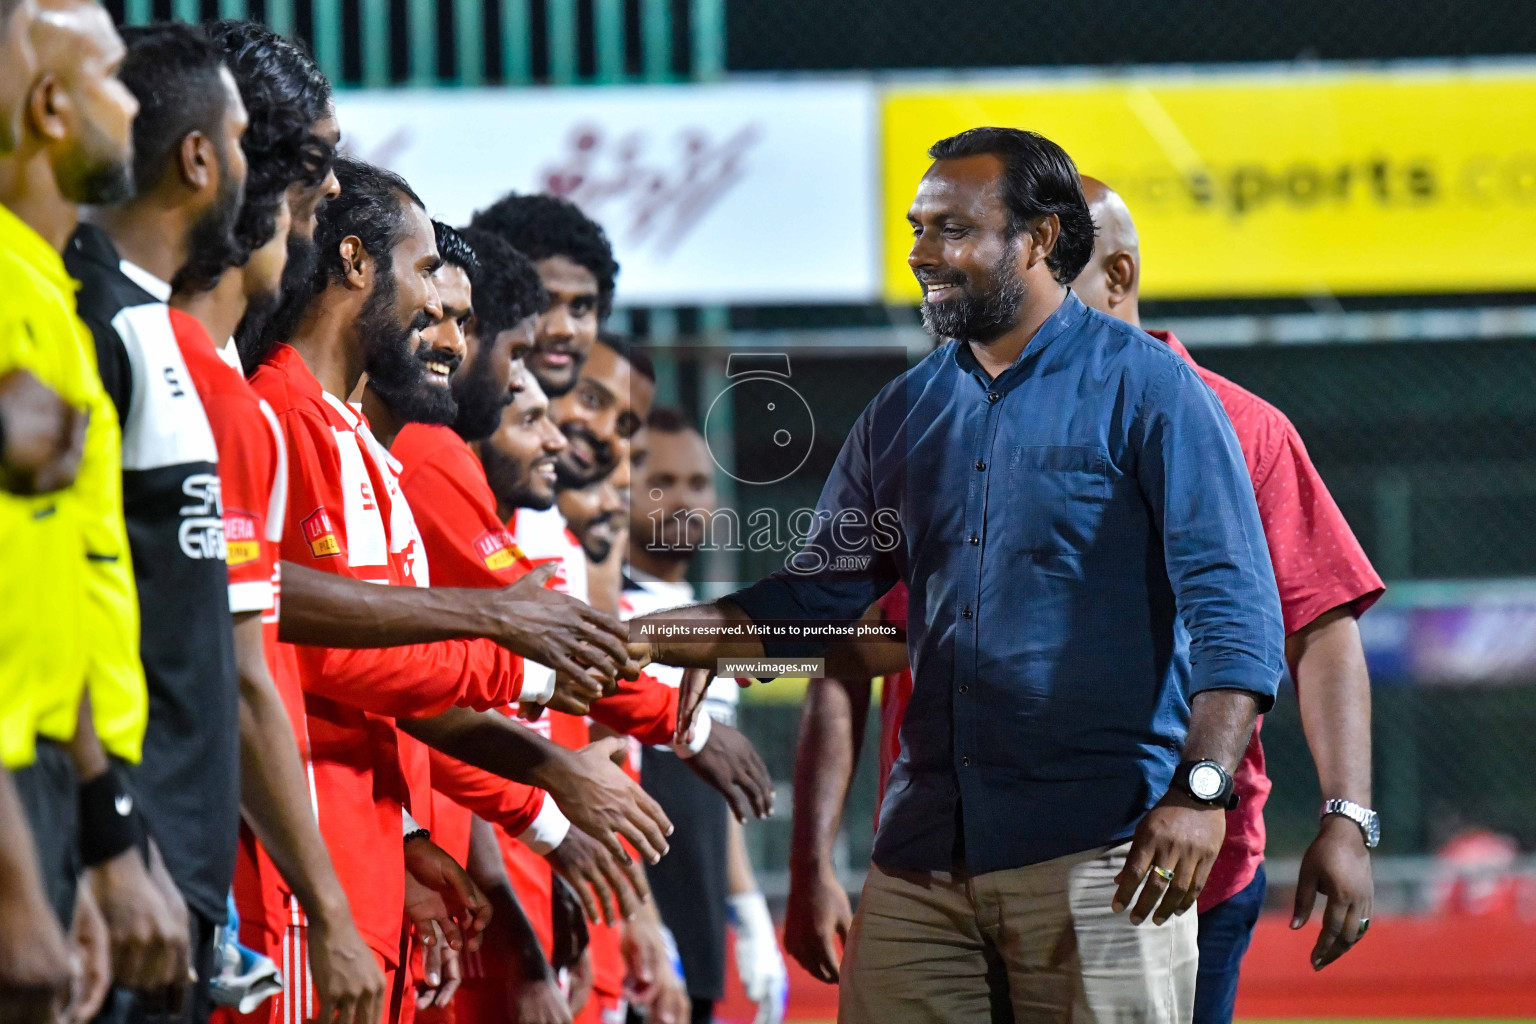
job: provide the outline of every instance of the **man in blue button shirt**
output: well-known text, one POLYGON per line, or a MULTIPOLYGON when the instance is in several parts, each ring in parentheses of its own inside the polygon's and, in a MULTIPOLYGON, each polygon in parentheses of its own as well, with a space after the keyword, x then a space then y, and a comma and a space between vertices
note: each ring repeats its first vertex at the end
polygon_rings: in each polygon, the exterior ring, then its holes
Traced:
MULTIPOLYGON (((1231 780, 1256 716, 1270 706, 1282 669, 1283 631, 1273 572, 1239 444, 1217 399, 1177 354, 1132 326, 1087 309, 1067 288, 1093 250, 1093 226, 1071 158, 1048 139, 1015 129, 978 128, 938 143, 909 213, 914 239, 909 262, 924 288, 924 325, 948 343, 882 391, 857 421, 824 488, 807 545, 780 572, 719 602, 649 617, 715 631, 710 642, 649 642, 655 660, 704 668, 721 658, 829 656, 828 674, 861 657, 859 646, 731 634, 752 624, 813 626, 855 620, 899 579, 910 588, 908 653, 916 677, 882 811, 871 870, 842 965, 842 1022, 985 1021, 1011 1005, 1015 1020, 1188 1021, 1196 976, 1195 916, 1187 915, 1221 846, 1231 780)), ((679 731, 689 731, 705 673, 690 673, 684 684, 679 731)))

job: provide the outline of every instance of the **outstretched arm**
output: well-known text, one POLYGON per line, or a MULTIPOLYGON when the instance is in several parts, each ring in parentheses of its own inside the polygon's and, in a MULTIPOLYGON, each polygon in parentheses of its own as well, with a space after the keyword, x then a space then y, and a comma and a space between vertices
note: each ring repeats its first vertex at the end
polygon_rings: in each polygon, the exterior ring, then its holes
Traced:
POLYGON ((658 861, 668 848, 665 838, 672 826, 658 804, 608 758, 625 744, 616 738, 592 744, 579 751, 567 751, 497 712, 476 712, 457 708, 431 719, 399 720, 399 727, 415 738, 463 762, 496 775, 546 790, 573 824, 604 844, 622 864, 631 859, 616 836, 627 838, 650 864, 658 861))

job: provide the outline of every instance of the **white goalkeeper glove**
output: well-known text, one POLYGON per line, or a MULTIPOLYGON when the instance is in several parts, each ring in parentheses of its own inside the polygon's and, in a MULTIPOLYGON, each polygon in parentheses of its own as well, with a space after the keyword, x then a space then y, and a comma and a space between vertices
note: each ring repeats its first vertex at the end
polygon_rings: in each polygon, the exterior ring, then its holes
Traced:
POLYGON ((783 1024, 787 999, 787 969, 778 944, 773 922, 763 895, 756 891, 728 897, 729 916, 736 933, 735 955, 738 974, 749 999, 759 1006, 755 1024, 783 1024))

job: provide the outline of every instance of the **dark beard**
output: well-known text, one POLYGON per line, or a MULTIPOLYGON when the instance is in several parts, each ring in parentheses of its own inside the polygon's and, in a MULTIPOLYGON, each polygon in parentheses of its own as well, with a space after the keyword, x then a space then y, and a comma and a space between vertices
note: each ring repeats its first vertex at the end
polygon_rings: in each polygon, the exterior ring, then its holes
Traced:
POLYGON ((603 564, 613 551, 614 543, 611 539, 594 537, 590 527, 581 540, 583 550, 590 562, 594 564, 603 564))
POLYGON ((555 496, 552 489, 548 495, 535 493, 532 487, 533 477, 530 466, 520 466, 517 461, 501 452, 487 441, 479 447, 481 463, 492 491, 501 505, 511 508, 526 508, 539 511, 547 510, 555 504, 555 496))
POLYGON ((938 303, 924 302, 920 308, 925 329, 937 338, 951 338, 962 341, 988 344, 1017 327, 1020 321, 1022 304, 1027 294, 1027 288, 1014 267, 1014 257, 1010 252, 990 268, 990 275, 996 285, 992 291, 980 295, 972 294, 967 283, 963 284, 961 297, 938 303))
POLYGON ((451 388, 429 384, 423 359, 433 351, 425 340, 414 349, 411 345, 411 333, 427 330, 433 321, 425 312, 403 327, 395 319, 396 288, 390 267, 381 261, 374 290, 357 316, 356 329, 366 348, 365 369, 368 375, 368 387, 404 422, 446 425, 456 421, 457 407, 451 388))
POLYGON ((616 461, 611 447, 600 440, 579 422, 560 427, 568 438, 582 437, 586 440, 594 455, 594 465, 590 471, 583 471, 570 464, 565 455, 558 456, 556 462, 557 486, 561 489, 581 489, 606 479, 616 467, 616 461))
POLYGON ((316 292, 316 273, 319 261, 318 249, 312 239, 290 234, 287 243, 287 258, 279 291, 271 305, 259 308, 254 300, 235 332, 236 346, 248 373, 253 372, 266 358, 274 345, 291 337, 316 292))
MULTIPOLYGON (((280 306, 282 299, 282 291, 271 291, 250 296, 247 300, 246 310, 241 325, 253 319, 259 323, 266 322, 280 306)), ((243 369, 248 377, 260 365, 260 361, 247 361, 245 354, 240 352, 239 331, 237 327, 236 338, 236 349, 240 354, 243 369)))
POLYGON ((188 260, 175 274, 171 283, 173 291, 182 294, 193 294, 211 289, 226 270, 248 260, 249 255, 235 238, 235 226, 243 204, 243 186, 229 176, 226 168, 223 172, 219 197, 193 225, 188 240, 188 260))
POLYGON ((499 427, 504 409, 514 399, 509 388, 498 389, 489 367, 495 345, 482 343, 473 361, 452 378, 452 390, 458 410, 453 426, 461 438, 471 442, 489 438, 499 427))

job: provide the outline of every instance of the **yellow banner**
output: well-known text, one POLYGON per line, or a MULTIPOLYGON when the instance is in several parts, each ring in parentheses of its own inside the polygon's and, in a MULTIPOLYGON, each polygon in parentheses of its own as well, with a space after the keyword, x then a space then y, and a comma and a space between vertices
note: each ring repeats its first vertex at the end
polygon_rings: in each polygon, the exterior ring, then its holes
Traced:
POLYGON ((1102 178, 1126 198, 1140 231, 1144 295, 1161 298, 1521 290, 1536 287, 1536 69, 1481 69, 1462 72, 1373 72, 1280 76, 1145 78, 887 90, 882 108, 886 297, 897 304, 919 302, 920 292, 905 262, 912 236, 904 218, 933 142, 970 127, 992 125, 1032 128, 1064 146, 1084 173, 1102 178))

